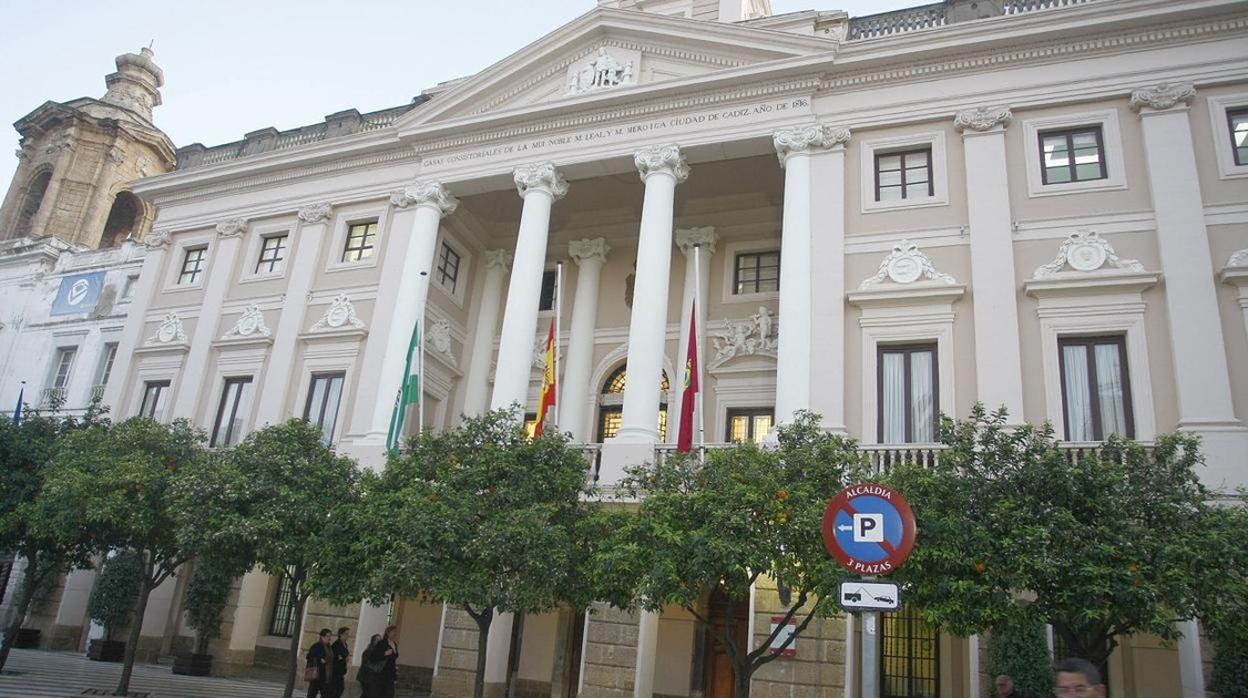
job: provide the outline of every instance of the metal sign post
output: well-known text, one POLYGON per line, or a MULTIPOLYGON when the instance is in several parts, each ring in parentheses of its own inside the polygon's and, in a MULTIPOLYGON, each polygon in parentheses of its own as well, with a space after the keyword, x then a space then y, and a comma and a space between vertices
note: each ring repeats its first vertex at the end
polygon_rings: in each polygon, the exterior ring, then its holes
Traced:
POLYGON ((888 574, 900 567, 913 549, 916 532, 915 520, 909 504, 900 493, 888 487, 872 483, 862 483, 845 488, 829 501, 823 517, 823 538, 828 552, 846 569, 863 577, 841 584, 839 603, 849 612, 860 614, 862 620, 861 697, 876 698, 879 694, 880 612, 900 609, 900 590, 896 584, 879 581, 878 575, 888 574))

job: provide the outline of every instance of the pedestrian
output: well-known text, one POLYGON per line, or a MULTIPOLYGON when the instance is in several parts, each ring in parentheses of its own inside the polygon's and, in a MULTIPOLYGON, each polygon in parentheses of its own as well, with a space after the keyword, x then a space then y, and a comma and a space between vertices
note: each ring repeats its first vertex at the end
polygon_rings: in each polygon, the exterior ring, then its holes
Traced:
POLYGON ((362 661, 356 677, 361 687, 361 698, 374 698, 374 676, 385 662, 374 662, 371 658, 372 649, 381 641, 381 635, 375 634, 371 636, 367 647, 362 653, 362 661))
POLYGON ((306 655, 305 678, 308 684, 307 698, 331 698, 329 687, 333 672, 333 666, 331 644, 333 636, 331 629, 325 628, 319 632, 318 641, 309 648, 306 655))
POLYGON ((331 646, 333 672, 329 684, 328 698, 341 698, 345 692, 345 678, 350 655, 350 650, 347 644, 349 637, 349 627, 339 627, 337 634, 337 639, 331 646))
POLYGON ((996 677, 995 684, 997 698, 1016 698, 1013 679, 1007 675, 1003 674, 996 677))
POLYGON ((1084 659, 1071 657, 1063 660, 1056 666, 1055 688, 1053 693, 1060 698, 1105 698, 1106 695, 1100 672, 1092 663, 1084 659))
POLYGON ((397 626, 388 626, 385 631, 384 635, 369 652, 369 659, 379 671, 372 672, 373 690, 370 694, 370 698, 394 698, 397 673, 396 663, 398 654, 398 647, 397 642, 398 632, 397 626))

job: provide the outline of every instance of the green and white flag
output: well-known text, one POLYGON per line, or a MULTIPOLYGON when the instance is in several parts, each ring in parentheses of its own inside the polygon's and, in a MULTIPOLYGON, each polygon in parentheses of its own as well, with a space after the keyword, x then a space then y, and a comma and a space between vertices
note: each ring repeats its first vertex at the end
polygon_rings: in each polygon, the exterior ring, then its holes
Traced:
POLYGON ((413 329, 406 357, 402 384, 397 392, 388 435, 387 444, 390 450, 396 449, 400 446, 403 435, 403 429, 409 405, 414 405, 419 409, 421 395, 420 376, 421 364, 419 352, 420 344, 420 329, 418 320, 413 329))

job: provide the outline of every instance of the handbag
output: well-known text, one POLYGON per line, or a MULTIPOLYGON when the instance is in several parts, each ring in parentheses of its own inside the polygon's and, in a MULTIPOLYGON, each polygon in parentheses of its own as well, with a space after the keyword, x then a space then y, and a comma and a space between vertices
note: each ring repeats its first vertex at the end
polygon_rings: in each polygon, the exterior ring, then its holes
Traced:
POLYGON ((305 667, 304 676, 304 681, 310 683, 319 680, 320 676, 318 667, 314 665, 305 667))

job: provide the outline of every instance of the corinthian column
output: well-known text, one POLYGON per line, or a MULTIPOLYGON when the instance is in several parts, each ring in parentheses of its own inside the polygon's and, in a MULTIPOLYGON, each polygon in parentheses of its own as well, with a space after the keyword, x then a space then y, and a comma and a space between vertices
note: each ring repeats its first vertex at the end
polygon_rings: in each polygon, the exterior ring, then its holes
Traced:
POLYGON ((636 280, 630 321, 627 360, 628 379, 624 388, 622 423, 615 440, 623 443, 654 444, 658 441, 657 422, 667 320, 673 226, 675 187, 688 177, 689 168, 681 151, 674 145, 644 148, 635 155, 635 162, 645 187, 638 246, 636 280))
POLYGON ((964 110, 955 115, 955 126, 963 135, 968 202, 968 216, 972 270, 975 353, 978 398, 988 409, 1007 408, 1011 424, 1024 421, 1021 357, 1018 329, 1018 306, 1007 173, 1005 130, 1013 116, 1005 105, 964 110))
POLYGON ((459 203, 439 182, 421 182, 391 195, 391 204, 397 209, 391 228, 394 233, 388 243, 378 297, 394 300, 391 304, 379 303, 372 322, 372 328, 362 364, 359 394, 374 396, 371 400, 357 400, 356 423, 363 417, 365 434, 361 445, 370 446, 369 452, 356 454, 367 460, 380 455, 388 429, 396 395, 404 379, 403 371, 412 330, 416 322, 423 318, 441 218, 455 211, 459 203))
POLYGON ((590 396, 594 393, 589 383, 591 375, 601 272, 610 249, 604 237, 574 241, 569 245, 569 256, 579 265, 571 318, 567 360, 564 366, 561 390, 560 429, 571 433, 574 442, 584 442, 590 439, 587 419, 590 413, 590 396))
POLYGON ((677 229, 675 234, 676 244, 686 258, 685 279, 679 333, 676 376, 671 377, 677 387, 673 400, 669 402, 667 441, 673 443, 677 442, 679 429, 673 427, 680 423, 684 388, 684 363, 689 342, 690 326, 690 311, 695 295, 699 299, 697 325, 700 335, 698 345, 698 365, 704 367, 707 308, 711 257, 716 250, 717 237, 714 226, 677 229), (695 271, 695 247, 700 265, 695 271))
POLYGON ((516 248, 505 308, 495 380, 491 403, 491 409, 507 408, 515 402, 523 406, 527 397, 530 380, 533 346, 537 329, 542 275, 545 262, 551 210, 554 202, 566 195, 569 186, 551 162, 518 167, 514 172, 514 181, 523 204, 516 248))
POLYGON ((463 414, 471 416, 479 415, 487 409, 489 398, 488 380, 494 338, 497 327, 502 298, 503 281, 509 264, 508 255, 504 250, 494 250, 484 253, 485 273, 477 304, 478 312, 475 325, 470 363, 466 375, 463 414))
MULTIPOLYGON (((778 426, 792 422, 798 411, 811 409, 812 357, 812 260, 814 188, 812 174, 812 155, 835 148, 842 151, 850 136, 848 129, 813 124, 776 131, 772 139, 781 167, 786 170, 782 224, 778 327, 775 422, 778 426)), ((826 300, 827 304, 840 310, 838 326, 843 324, 843 254, 828 257, 837 268, 827 270, 829 274, 842 279, 841 292, 826 300)), ((843 355, 834 355, 834 360, 843 362, 843 355)), ((843 225, 839 238, 843 246, 843 225)))

